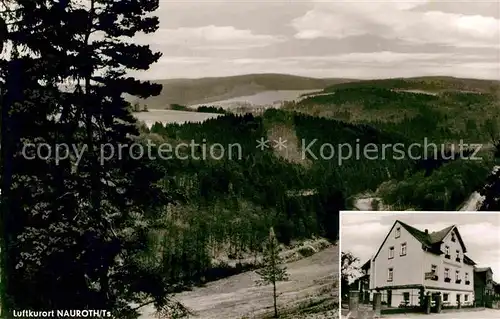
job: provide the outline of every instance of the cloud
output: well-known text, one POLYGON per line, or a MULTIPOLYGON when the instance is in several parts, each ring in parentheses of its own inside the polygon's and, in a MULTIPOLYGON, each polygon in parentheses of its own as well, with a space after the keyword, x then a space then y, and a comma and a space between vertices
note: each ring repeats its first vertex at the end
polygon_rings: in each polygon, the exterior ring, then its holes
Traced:
POLYGON ((437 54, 433 55, 419 54, 388 54, 375 52, 365 54, 357 53, 341 55, 316 57, 312 56, 277 58, 236 58, 212 56, 208 57, 173 57, 165 56, 147 72, 133 73, 142 79, 195 78, 207 76, 227 76, 254 73, 281 73, 315 77, 339 77, 359 79, 444 75, 469 78, 495 79, 500 81, 500 66, 497 61, 481 59, 474 60, 474 56, 462 56, 462 58, 437 54))
POLYGON ((183 64, 191 65, 208 63, 212 60, 211 59, 203 57, 191 57, 173 56, 175 57, 169 56, 164 56, 166 57, 161 57, 159 61, 158 62, 159 65, 178 64, 183 64))
POLYGON ((403 77, 433 75, 447 75, 461 77, 471 77, 493 79, 500 79, 500 66, 494 57, 475 55, 458 55, 451 53, 404 53, 385 51, 367 53, 352 53, 323 56, 296 56, 269 58, 241 57, 234 57, 236 54, 204 56, 163 56, 159 62, 150 71, 141 73, 140 77, 151 79, 157 79, 183 77, 226 76, 253 73, 282 73, 316 77, 340 77, 366 79, 373 78, 403 77))
POLYGON ((184 27, 173 29, 160 29, 154 35, 145 38, 145 41, 156 46, 175 45, 187 46, 193 49, 200 50, 243 50, 251 48, 259 48, 285 41, 284 37, 272 35, 255 34, 250 30, 238 29, 232 26, 222 26, 208 25, 208 26, 188 28, 184 27))
POLYGON ((361 213, 355 212, 347 211, 345 212, 341 212, 341 219, 342 229, 347 226, 362 224, 366 224, 370 222, 378 221, 379 222, 383 216, 384 217, 394 215, 394 213, 374 212, 365 213, 361 213))
POLYGON ((411 9, 427 1, 407 3, 393 1, 375 2, 323 2, 315 1, 314 7, 302 16, 293 20, 291 25, 296 31, 295 38, 300 39, 324 38, 337 39, 368 34, 381 36, 388 39, 403 40, 409 44, 418 45, 430 43, 458 47, 486 47, 500 48, 500 20, 479 15, 467 15, 437 11, 419 12, 411 9))

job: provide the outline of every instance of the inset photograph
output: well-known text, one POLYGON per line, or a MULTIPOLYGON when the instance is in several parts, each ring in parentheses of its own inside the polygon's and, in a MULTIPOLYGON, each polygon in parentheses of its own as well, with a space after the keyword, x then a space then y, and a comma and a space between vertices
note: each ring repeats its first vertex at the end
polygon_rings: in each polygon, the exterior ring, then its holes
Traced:
POLYGON ((341 212, 340 218, 341 280, 341 318, 349 319, 372 318, 405 318, 418 317, 425 313, 431 318, 500 318, 500 212, 476 213, 441 212, 350 212, 341 212))

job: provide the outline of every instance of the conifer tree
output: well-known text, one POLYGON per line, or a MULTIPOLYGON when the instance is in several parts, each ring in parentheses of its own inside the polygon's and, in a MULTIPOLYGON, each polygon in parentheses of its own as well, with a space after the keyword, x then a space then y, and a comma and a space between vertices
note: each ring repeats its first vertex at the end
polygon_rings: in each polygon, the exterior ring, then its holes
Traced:
POLYGON ((158 8, 159 0, 111 1, 107 0, 71 1, 46 1, 42 0, 16 1, 2 1, 2 15, 9 28, 7 36, 12 54, 0 63, 8 70, 1 75, 7 89, 2 90, 2 99, 10 109, 2 114, 2 137, 2 144, 9 147, 2 155, 3 172, 2 195, 2 225, 5 260, 1 274, 6 285, 1 306, 19 309, 108 309, 117 318, 133 318, 137 316, 139 307, 147 302, 154 302, 157 309, 165 306, 172 289, 161 274, 161 260, 148 267, 144 267, 145 254, 157 259, 157 254, 149 249, 149 228, 173 199, 160 182, 166 173, 148 159, 127 148, 104 159, 100 150, 133 145, 132 137, 139 134, 134 117, 130 113, 130 105, 123 97, 127 94, 144 98, 159 94, 161 86, 126 76, 129 70, 147 70, 161 55, 129 41, 137 32, 150 33, 158 29, 158 18, 150 15, 158 8), (26 143, 64 144, 84 151, 79 161, 73 156, 57 160, 53 157, 42 158, 34 153, 34 148, 22 154, 26 143), (68 90, 61 89, 69 80, 72 84, 68 90))
POLYGON ((268 238, 265 244, 264 250, 263 263, 264 267, 255 272, 262 278, 258 282, 258 284, 263 285, 272 284, 273 288, 274 317, 278 319, 277 299, 278 295, 277 294, 276 283, 280 281, 288 281, 289 277, 285 266, 282 265, 283 261, 279 254, 279 244, 276 238, 273 228, 271 226, 268 238))
POLYGON ((487 178, 485 186, 479 191, 480 195, 484 197, 484 199, 479 210, 482 211, 500 211, 500 170, 498 170, 492 174, 487 178))

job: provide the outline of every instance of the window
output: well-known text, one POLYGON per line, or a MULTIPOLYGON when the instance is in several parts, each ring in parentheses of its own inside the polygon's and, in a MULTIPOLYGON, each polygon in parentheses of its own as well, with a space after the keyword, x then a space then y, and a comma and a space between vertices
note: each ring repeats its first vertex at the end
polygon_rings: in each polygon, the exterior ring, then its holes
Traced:
POLYGON ((394 247, 389 247, 389 257, 387 258, 391 259, 394 258, 394 247))
POLYGON ((445 258, 449 259, 450 258, 450 254, 449 256, 450 252, 450 248, 449 246, 445 246, 445 258))
POLYGON ((437 273, 437 265, 431 265, 431 272, 435 274, 437 273))
POLYGON ((459 262, 461 261, 460 256, 460 250, 456 250, 456 261, 459 262))
POLYGON ((451 236, 451 241, 454 242, 456 241, 455 234, 456 233, 452 233, 451 236))
POLYGON ((457 281, 460 280, 460 272, 458 269, 456 272, 456 279, 457 281))
POLYGON ((468 302, 466 301, 468 301, 468 296, 466 293, 464 296, 464 301, 468 302))
POLYGON ((448 278, 449 278, 449 268, 445 268, 444 271, 444 275, 445 279, 448 278))
POLYGON ((403 294, 404 300, 405 302, 409 302, 410 297, 410 293, 408 292, 404 292, 403 294))
POLYGON ((407 252, 407 245, 408 244, 404 243, 402 244, 401 245, 401 250, 400 254, 401 256, 405 256, 407 252))
POLYGON ((393 280, 393 268, 389 268, 388 271, 388 277, 387 281, 392 282, 393 280))
POLYGON ((448 300, 449 294, 448 293, 444 293, 443 296, 443 301, 447 302, 448 300))
POLYGON ((460 299, 461 295, 459 293, 458 295, 457 293, 456 298, 457 303, 460 303, 460 299))
POLYGON ((401 229, 402 228, 398 227, 397 226, 395 234, 395 238, 399 238, 401 234, 401 229))

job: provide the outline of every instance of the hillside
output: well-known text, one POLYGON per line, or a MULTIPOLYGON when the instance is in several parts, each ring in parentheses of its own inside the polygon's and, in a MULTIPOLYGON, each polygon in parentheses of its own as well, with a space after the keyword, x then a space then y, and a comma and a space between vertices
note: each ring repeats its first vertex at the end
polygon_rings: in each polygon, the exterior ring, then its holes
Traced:
MULTIPOLYGON (((151 255, 146 256, 141 266, 150 269, 161 269, 163 281, 181 284, 175 298, 202 318, 241 318, 252 313, 264 315, 270 304, 268 289, 255 287, 252 260, 258 260, 262 252, 261 245, 272 225, 278 239, 285 246, 308 238, 323 237, 333 242, 338 239, 339 225, 339 211, 353 208, 353 201, 360 194, 372 192, 396 209, 456 210, 475 191, 483 185, 494 164, 489 160, 477 161, 443 159, 441 154, 426 160, 401 157, 389 148, 384 155, 373 158, 363 156, 340 160, 340 152, 333 156, 320 156, 322 147, 328 143, 337 146, 346 143, 364 148, 368 145, 410 145, 422 129, 414 125, 397 134, 371 125, 314 117, 300 113, 269 109, 262 116, 225 114, 201 123, 171 124, 154 124, 150 130, 143 128, 143 139, 174 146, 192 141, 200 145, 193 150, 189 158, 173 158, 154 162, 165 168, 165 185, 185 199, 165 212, 164 218, 150 228, 151 255), (232 158, 227 151, 223 157, 199 159, 216 143, 230 149, 230 145, 240 145, 241 157, 236 150, 232 158), (256 148, 256 141, 263 137, 272 140, 283 138, 289 141, 287 149, 280 151, 271 147, 260 150, 256 148), (301 156, 301 141, 317 141, 309 150, 319 158, 309 155, 301 156), (187 292, 186 287, 199 286, 187 292)), ((326 255, 321 252, 312 256, 309 261, 303 260, 288 264, 292 279, 290 283, 280 284, 279 289, 284 302, 279 307, 292 306, 288 318, 332 318, 332 303, 324 302, 322 296, 325 291, 318 288, 332 282, 325 272, 337 266, 331 262, 311 261, 326 255), (309 312, 326 312, 325 317, 318 316, 309 312)), ((423 155, 421 149, 412 156, 423 155)), ((148 318, 149 310, 143 314, 148 318)))
POLYGON ((486 143, 490 142, 492 133, 498 132, 498 120, 500 116, 499 82, 494 81, 448 78, 437 78, 396 79, 365 81, 339 84, 328 87, 321 94, 311 95, 297 102, 287 102, 283 108, 316 116, 332 118, 354 123, 366 123, 391 132, 422 140, 427 137, 435 142, 446 142, 455 143, 462 139, 468 139, 469 143, 480 142, 486 143))
POLYGON ((246 75, 225 77, 211 77, 195 79, 171 79, 155 81, 155 82, 163 85, 162 93, 158 96, 149 98, 145 100, 139 100, 139 104, 146 104, 149 109, 166 109, 171 104, 189 105, 212 102, 241 96, 250 95, 265 91, 284 90, 320 90, 334 84, 347 82, 353 80, 343 79, 321 79, 282 74, 250 74, 246 75))
MULTIPOLYGON (((300 316, 294 318, 335 318, 338 310, 338 290, 336 284, 339 266, 337 257, 339 253, 338 245, 332 246, 311 256, 298 261, 291 262, 286 265, 291 279, 287 282, 279 282, 276 287, 280 293, 279 303, 281 318, 292 318, 284 313, 293 311, 297 312, 302 309, 300 316), (322 309, 316 309, 316 313, 309 316, 304 312, 304 307, 314 305, 320 305, 322 309), (325 317, 317 317, 318 313, 324 313, 325 317)), ((203 287, 173 296, 191 311, 192 315, 185 318, 214 319, 223 318, 242 319, 252 318, 267 319, 272 311, 272 286, 258 286, 254 283, 260 277, 253 271, 244 273, 210 283, 203 287)), ((143 308, 141 319, 154 319, 156 313, 152 307, 143 308)))
POLYGON ((368 87, 381 88, 397 90, 417 90, 427 92, 436 93, 448 91, 473 92, 480 93, 491 93, 496 94, 500 93, 500 81, 491 80, 473 79, 461 78, 442 76, 429 76, 425 77, 399 78, 371 80, 355 81, 348 83, 340 83, 330 86, 323 91, 328 92, 332 92, 338 89, 368 87))

